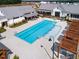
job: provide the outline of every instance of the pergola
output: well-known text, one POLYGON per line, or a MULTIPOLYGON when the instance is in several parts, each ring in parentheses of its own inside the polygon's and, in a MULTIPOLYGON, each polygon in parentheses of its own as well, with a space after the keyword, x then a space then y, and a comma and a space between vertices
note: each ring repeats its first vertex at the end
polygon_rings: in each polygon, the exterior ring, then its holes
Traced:
POLYGON ((68 51, 71 52, 76 55, 76 59, 77 58, 78 50, 77 52, 79 41, 79 25, 78 27, 79 21, 75 21, 77 20, 73 21, 72 21, 70 25, 70 26, 65 33, 63 38, 59 39, 60 40, 59 49, 58 53, 59 55, 59 51, 62 49, 60 48, 63 48, 68 51))
POLYGON ((0 44, 0 59, 7 59, 9 54, 12 54, 12 51, 7 47, 1 43, 0 44))

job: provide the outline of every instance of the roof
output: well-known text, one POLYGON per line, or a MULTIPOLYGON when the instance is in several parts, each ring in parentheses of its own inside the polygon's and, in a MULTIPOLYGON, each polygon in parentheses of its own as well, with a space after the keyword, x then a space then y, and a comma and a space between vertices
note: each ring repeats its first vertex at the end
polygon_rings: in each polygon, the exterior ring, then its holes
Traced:
POLYGON ((33 7, 29 5, 27 6, 19 6, 7 7, 1 7, 0 10, 5 16, 6 18, 10 19, 14 17, 19 17, 23 15, 25 13, 29 12, 33 12, 34 11, 35 13, 35 9, 31 8, 33 7))
POLYGON ((0 20, 5 19, 5 16, 0 16, 0 20))
POLYGON ((25 17, 29 18, 27 17, 37 16, 37 15, 36 11, 35 13, 27 14, 29 15, 24 15, 24 17, 25 17))
POLYGON ((57 5, 59 4, 53 4, 48 3, 44 4, 41 4, 39 8, 39 10, 50 10, 50 11, 59 6, 57 5))
POLYGON ((78 5, 70 4, 64 4, 60 6, 65 10, 62 11, 65 11, 69 13, 75 14, 79 14, 79 3, 78 5))
POLYGON ((6 49, 8 54, 12 54, 12 51, 10 49, 0 42, 0 50, 5 48, 6 49))
POLYGON ((39 11, 40 10, 45 11, 43 10, 48 10, 52 11, 54 8, 57 8, 64 12, 74 14, 79 14, 79 3, 78 5, 70 4, 61 4, 51 3, 47 3, 45 4, 41 4, 38 10, 39 11))
POLYGON ((4 14, 6 18, 11 18, 16 17, 21 15, 21 13, 14 7, 2 7, 1 9, 0 7, 0 11, 4 14))

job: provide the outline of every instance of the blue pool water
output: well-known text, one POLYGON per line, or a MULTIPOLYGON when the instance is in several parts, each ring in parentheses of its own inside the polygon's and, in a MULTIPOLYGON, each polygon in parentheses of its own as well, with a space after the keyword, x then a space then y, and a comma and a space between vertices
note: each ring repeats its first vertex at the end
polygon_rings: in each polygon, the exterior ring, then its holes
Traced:
POLYGON ((40 38, 46 34, 53 28, 55 27, 56 22, 54 21, 44 20, 34 25, 29 28, 22 31, 16 34, 17 37, 31 44, 37 40, 39 38, 40 38))

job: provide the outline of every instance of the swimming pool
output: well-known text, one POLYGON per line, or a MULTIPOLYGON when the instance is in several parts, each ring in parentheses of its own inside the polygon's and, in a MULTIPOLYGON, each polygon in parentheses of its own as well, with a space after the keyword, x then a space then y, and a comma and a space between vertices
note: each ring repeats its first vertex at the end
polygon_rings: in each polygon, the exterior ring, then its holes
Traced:
POLYGON ((29 28, 22 31, 16 34, 17 37, 31 44, 37 40, 37 39, 42 37, 46 34, 53 28, 55 27, 56 22, 54 21, 44 20, 34 25, 29 28))

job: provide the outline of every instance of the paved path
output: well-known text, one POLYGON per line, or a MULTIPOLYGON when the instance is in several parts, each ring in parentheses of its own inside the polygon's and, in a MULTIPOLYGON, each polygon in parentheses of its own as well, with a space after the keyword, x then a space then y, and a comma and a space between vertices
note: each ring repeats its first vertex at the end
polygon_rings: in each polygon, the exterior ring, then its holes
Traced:
MULTIPOLYGON (((6 38, 2 40, 0 40, 0 41, 10 49, 14 52, 13 53, 10 58, 12 59, 15 54, 19 56, 20 58, 21 59, 50 59, 46 52, 43 48, 39 47, 42 45, 44 45, 44 46, 48 52, 51 57, 52 57, 52 51, 51 50, 52 42, 49 42, 48 39, 49 38, 48 35, 45 36, 39 39, 35 42, 32 44, 30 44, 26 42, 25 41, 20 39, 15 36, 16 33, 21 31, 39 22, 43 20, 41 19, 40 19, 33 21, 29 21, 29 22, 23 25, 16 28, 8 28, 7 26, 7 31, 2 34, 4 36, 6 36, 6 38)), ((63 25, 61 24, 65 24, 62 22, 60 23, 59 24, 63 25)), ((63 29, 64 29, 64 28, 63 27, 63 29)), ((54 31, 53 30, 53 32, 54 32, 54 31)), ((60 33, 59 32, 59 34, 60 34, 60 33)))

